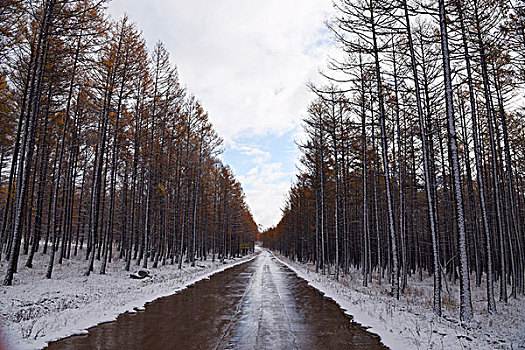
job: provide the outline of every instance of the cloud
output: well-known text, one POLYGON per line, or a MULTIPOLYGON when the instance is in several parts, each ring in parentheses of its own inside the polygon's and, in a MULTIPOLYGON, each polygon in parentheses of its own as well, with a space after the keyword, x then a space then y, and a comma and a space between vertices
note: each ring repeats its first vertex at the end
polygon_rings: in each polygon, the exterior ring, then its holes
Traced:
POLYGON ((319 81, 318 69, 324 67, 327 53, 334 48, 330 35, 324 25, 332 10, 331 0, 170 0, 113 0, 110 4, 110 11, 116 18, 126 11, 143 31, 150 47, 158 40, 162 40, 170 52, 172 61, 177 64, 182 82, 200 99, 217 131, 225 140, 226 151, 225 158, 229 161, 246 190, 247 200, 258 223, 269 226, 277 223, 280 215, 279 204, 289 188, 291 175, 295 170, 294 153, 289 153, 285 158, 274 152, 284 152, 296 147, 293 143, 294 136, 301 134, 301 118, 313 97, 305 85, 310 81, 319 81), (261 137, 280 137, 288 134, 287 144, 277 149, 269 146, 264 148, 249 139, 261 137), (247 157, 251 157, 258 167, 246 167, 247 157))
POLYGON ((238 180, 242 183, 246 196, 247 203, 250 207, 256 221, 266 228, 274 225, 279 221, 281 214, 281 209, 285 196, 293 178, 295 170, 294 165, 297 149, 289 144, 290 138, 289 133, 281 136, 244 137, 240 142, 233 142, 231 152, 226 155, 225 161, 232 165, 238 180))
POLYGON ((231 143, 230 150, 239 152, 243 155, 248 157, 252 157, 250 162, 257 163, 263 163, 268 161, 271 157, 270 152, 263 150, 256 146, 243 145, 239 145, 235 143, 231 143))
POLYGON ((189 1, 185 0, 166 1, 156 0, 113 0, 110 7, 115 16, 126 10, 142 29, 151 47, 158 39, 164 41, 172 55, 172 60, 177 63, 183 83, 202 101, 219 133, 228 141, 245 132, 260 134, 286 132, 297 127, 300 114, 304 109, 309 93, 305 85, 307 81, 317 79, 317 69, 324 65, 326 48, 331 45, 330 37, 323 25, 331 8, 330 1, 324 0, 299 1, 295 0, 224 0, 220 1, 204 0, 189 1))
POLYGON ((244 175, 237 176, 242 183, 250 184, 245 190, 247 203, 250 207, 256 221, 266 228, 276 224, 279 220, 281 215, 281 208, 284 203, 285 195, 291 184, 290 179, 293 173, 283 171, 281 163, 266 163, 257 165, 251 169, 244 175))

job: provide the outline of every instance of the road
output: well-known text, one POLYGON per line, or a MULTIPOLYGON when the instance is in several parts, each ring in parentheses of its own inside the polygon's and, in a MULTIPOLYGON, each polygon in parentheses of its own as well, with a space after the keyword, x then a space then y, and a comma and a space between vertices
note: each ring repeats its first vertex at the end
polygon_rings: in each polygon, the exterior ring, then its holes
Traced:
POLYGON ((50 344, 48 349, 309 349, 384 349, 378 336, 373 335, 344 315, 333 301, 324 297, 274 257, 270 252, 264 250, 253 260, 212 276, 209 280, 202 281, 174 295, 159 299, 146 305, 145 311, 134 314, 122 314, 116 321, 99 325, 90 329, 87 335, 70 337, 50 344))

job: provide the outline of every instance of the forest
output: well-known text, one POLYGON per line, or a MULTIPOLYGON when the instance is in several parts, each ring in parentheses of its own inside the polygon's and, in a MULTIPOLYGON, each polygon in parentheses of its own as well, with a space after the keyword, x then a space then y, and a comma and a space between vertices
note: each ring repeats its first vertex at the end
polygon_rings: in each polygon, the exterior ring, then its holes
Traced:
MULTIPOLYGON (((263 23, 255 0, 233 16, 242 22, 221 18, 229 7, 197 8, 199 16, 177 27, 193 41, 193 29, 219 23, 236 30, 223 44, 206 37, 206 54, 215 58, 219 47, 228 52, 214 67, 222 75, 199 76, 211 90, 227 84, 216 77, 242 78, 243 88, 219 95, 226 100, 294 106, 300 94, 278 66, 274 70, 280 89, 257 85, 255 94, 246 84, 260 84, 261 77, 244 67, 229 72, 224 60, 235 56, 261 59, 261 72, 267 76, 265 54, 274 54, 284 62, 289 57, 310 62, 306 54, 329 56, 315 83, 300 82, 307 96, 300 110, 289 108, 297 118, 283 123, 298 127, 275 136, 281 125, 252 130, 249 125, 223 139, 212 123, 222 126, 216 112, 233 125, 233 109, 215 109, 188 90, 173 59, 183 49, 169 41, 169 28, 159 24, 168 41, 147 42, 141 27, 128 16, 111 17, 111 0, 1 0, 0 5, 0 268, 4 282, 0 289, 0 348, 68 347, 72 343, 111 348, 225 348, 343 348, 365 339, 374 348, 520 348, 524 346, 525 258, 525 3, 521 0, 329 0, 333 10, 318 36, 301 27, 307 40, 292 47, 282 36, 291 29, 285 26, 272 35, 252 23, 263 23), (291 153, 284 142, 264 148, 257 142, 284 138, 297 131, 297 170, 289 189, 286 182, 280 222, 262 231, 248 204, 269 203, 285 170, 283 153, 291 153), (255 188, 246 173, 264 177, 265 166, 271 180, 255 188), (236 39, 256 42, 256 49, 233 50, 236 39), (237 158, 225 155, 237 141, 237 158), (333 42, 324 43, 326 32, 333 42)), ((206 71, 197 49, 185 63, 206 71)), ((314 26, 310 16, 293 21, 294 11, 288 13, 294 25, 314 26)), ((182 0, 170 8, 165 1, 159 8, 181 9, 188 4, 182 0)), ((306 1, 304 6, 321 12, 321 5, 306 1)), ((115 13, 133 8, 121 2, 115 13)))
POLYGON ((77 274, 104 273, 112 258, 125 261, 125 270, 177 264, 180 270, 184 263, 194 266, 196 261, 210 257, 219 261, 248 253, 253 247, 257 232, 257 226, 245 201, 245 195, 231 168, 222 162, 223 142, 214 129, 203 106, 180 82, 177 69, 162 42, 158 42, 149 50, 141 31, 126 15, 116 21, 108 17, 106 0, 57 0, 35 1, 6 0, 0 3, 0 258, 8 263, 3 284, 11 286, 21 265, 32 268, 37 253, 47 256, 46 278, 53 279, 53 267, 79 255, 85 258, 85 268, 77 274))
POLYGON ((471 286, 486 286, 485 310, 497 314, 496 299, 504 303, 525 293, 525 111, 524 107, 525 59, 525 5, 520 1, 465 0, 445 1, 389 1, 335 0, 336 17, 326 23, 338 46, 339 55, 331 58, 322 73, 327 83, 309 86, 316 96, 303 119, 304 139, 297 143, 301 150, 300 173, 288 194, 281 221, 261 235, 264 245, 296 261, 315 264, 315 271, 338 278, 356 268, 363 277, 363 284, 391 284, 391 296, 398 299, 406 291, 409 276, 421 279, 428 275, 433 277, 433 295, 429 305, 436 315, 441 315, 444 284, 459 284, 459 320, 467 323, 473 319, 471 286))

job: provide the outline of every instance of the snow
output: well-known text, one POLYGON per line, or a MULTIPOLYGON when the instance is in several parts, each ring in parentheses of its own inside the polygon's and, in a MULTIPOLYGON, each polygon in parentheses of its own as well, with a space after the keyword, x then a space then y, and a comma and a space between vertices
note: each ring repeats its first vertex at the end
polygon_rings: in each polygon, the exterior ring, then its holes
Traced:
POLYGON ((327 297, 333 299, 345 313, 372 332, 380 336, 384 345, 394 349, 525 349, 525 315, 522 311, 525 307, 525 301, 522 296, 517 299, 510 299, 507 304, 497 302, 498 314, 491 315, 486 312, 486 298, 484 285, 478 288, 471 284, 474 315, 474 321, 466 328, 459 323, 459 286, 447 281, 447 286, 443 282, 443 317, 436 317, 432 311, 432 277, 424 277, 422 282, 415 276, 409 277, 405 293, 400 294, 400 300, 395 300, 390 294, 390 287, 384 280, 382 285, 378 284, 376 279, 366 287, 362 287, 363 281, 360 271, 352 269, 346 277, 342 274, 337 282, 334 277, 316 273, 314 265, 295 262, 275 253, 275 257, 327 297))
MULTIPOLYGON (((53 278, 48 280, 44 277, 49 257, 40 253, 35 254, 34 268, 30 269, 24 266, 26 256, 21 256, 19 271, 15 276, 14 286, 0 286, 0 348, 17 349, 26 349, 43 348, 49 342, 72 335, 87 334, 87 329, 100 323, 114 321, 121 313, 143 311, 145 304, 158 298, 176 293, 200 280, 207 279, 212 275, 239 264, 253 259, 256 255, 250 255, 242 258, 225 260, 225 265, 217 260, 212 263, 210 258, 205 261, 196 261, 195 268, 183 263, 183 269, 179 270, 177 265, 166 265, 150 270, 151 276, 140 280, 130 278, 130 273, 138 268, 132 260, 131 272, 124 271, 125 261, 117 259, 108 264, 105 276, 98 274, 98 264, 96 260, 94 272, 88 277, 82 275, 86 268, 85 252, 81 250, 78 256, 64 261, 63 265, 55 264, 53 278)), ((0 272, 3 277, 8 265, 3 260, 0 264, 0 272)))
MULTIPOLYGON (((132 265, 130 273, 123 270, 124 262, 117 259, 108 264, 106 275, 99 275, 97 263, 94 272, 89 278, 82 275, 86 265, 83 250, 80 255, 55 266, 53 279, 48 280, 44 278, 48 255, 35 254, 35 268, 20 267, 14 279, 14 286, 0 286, 0 320, 1 324, 0 347, 4 346, 9 349, 31 349, 44 347, 48 342, 71 335, 87 334, 87 329, 97 324, 112 321, 125 312, 141 312, 145 304, 158 298, 176 293, 196 282, 233 266, 254 259, 254 255, 225 262, 197 261, 194 268, 185 263, 183 270, 178 270, 177 266, 167 265, 150 270, 152 277, 139 280, 130 278, 129 274, 139 268, 132 265)), ((332 299, 354 320, 380 336, 384 344, 393 349, 525 349, 525 298, 509 299, 508 305, 497 301, 498 315, 489 315, 486 311, 485 285, 478 288, 471 284, 475 321, 467 328, 460 325, 458 303, 459 287, 448 281, 443 283, 443 315, 440 319, 432 314, 432 277, 425 277, 421 283, 416 276, 409 277, 409 285, 398 301, 390 296, 390 286, 386 283, 379 285, 376 279, 367 287, 363 287, 360 271, 354 269, 336 281, 332 275, 328 276, 315 273, 315 266, 291 261, 275 253, 277 258, 327 297, 332 299)), ((0 264, 0 273, 5 274, 7 263, 3 260, 0 264)), ((22 255, 20 265, 25 262, 22 255)))

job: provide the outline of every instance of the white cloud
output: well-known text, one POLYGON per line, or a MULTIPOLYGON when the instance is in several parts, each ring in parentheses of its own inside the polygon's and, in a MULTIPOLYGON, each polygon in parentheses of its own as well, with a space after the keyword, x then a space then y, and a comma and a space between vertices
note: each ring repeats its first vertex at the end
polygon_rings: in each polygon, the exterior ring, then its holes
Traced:
MULTIPOLYGON (((182 81, 202 102, 218 132, 225 140, 226 152, 239 152, 252 155, 259 166, 258 173, 263 178, 256 178, 250 174, 237 174, 245 188, 248 202, 258 222, 266 226, 276 224, 280 215, 279 204, 289 187, 289 172, 286 181, 279 181, 278 163, 272 163, 268 151, 254 148, 248 149, 236 148, 236 139, 242 136, 243 140, 252 135, 282 135, 286 133, 300 134, 300 117, 305 114, 307 106, 312 97, 306 86, 307 81, 319 81, 318 69, 325 66, 327 51, 331 50, 330 36, 325 29, 324 23, 332 9, 330 0, 173 0, 169 1, 153 0, 113 0, 110 4, 110 11, 117 17, 126 12, 137 22, 151 47, 157 40, 162 40, 170 52, 173 62, 177 64, 182 81)), ((281 169, 294 168, 281 163, 281 169)))
POLYGON ((294 0, 224 0, 220 1, 204 0, 189 1, 185 0, 168 1, 152 0, 113 0, 110 6, 116 17, 124 10, 129 12, 131 17, 138 22, 151 46, 158 40, 162 40, 171 51, 173 61, 177 63, 183 83, 202 101, 219 133, 228 141, 245 131, 261 134, 286 132, 296 127, 310 95, 304 83, 317 79, 317 68, 324 65, 327 34, 324 30, 324 22, 331 7, 329 0, 298 1, 294 0), (323 43, 320 48, 315 43, 323 43))
POLYGON ((266 163, 257 165, 251 169, 244 175, 238 175, 239 181, 249 184, 249 188, 245 189, 247 203, 250 207, 257 223, 261 223, 265 228, 277 224, 281 215, 281 208, 284 203, 285 196, 291 184, 290 179, 293 174, 288 172, 283 171, 281 163, 266 163))
POLYGON ((241 145, 237 145, 236 143, 232 143, 231 150, 239 151, 242 155, 252 157, 251 161, 257 164, 267 162, 271 157, 270 152, 261 149, 255 146, 241 145))

